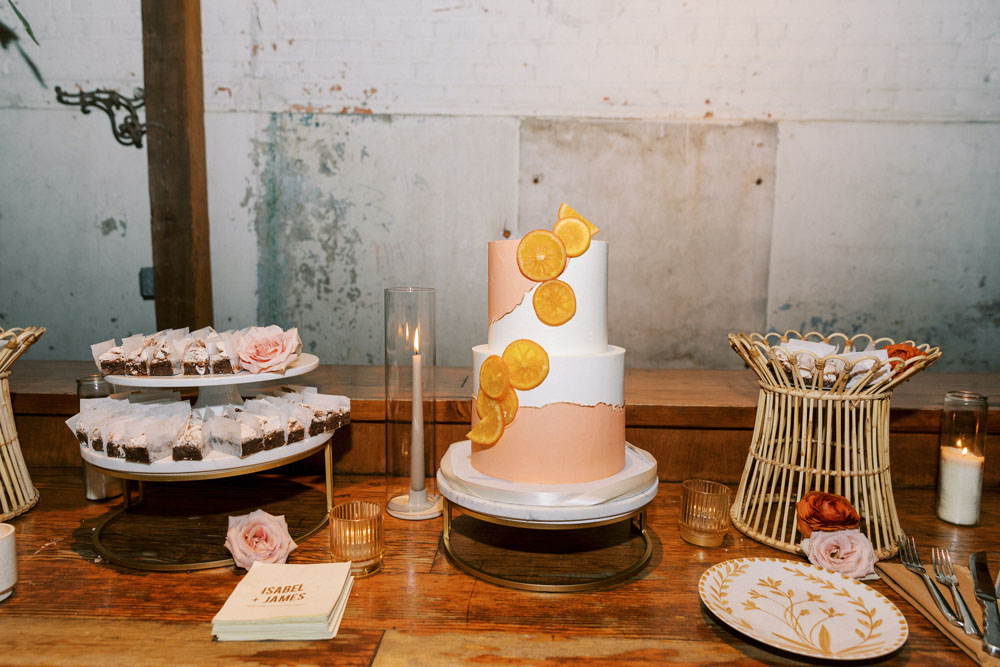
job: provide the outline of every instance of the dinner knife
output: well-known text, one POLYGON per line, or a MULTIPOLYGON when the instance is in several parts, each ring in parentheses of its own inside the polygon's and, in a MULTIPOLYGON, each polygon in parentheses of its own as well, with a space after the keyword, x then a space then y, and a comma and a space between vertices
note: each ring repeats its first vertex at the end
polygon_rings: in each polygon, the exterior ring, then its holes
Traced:
POLYGON ((988 567, 987 551, 981 551, 970 554, 969 563, 976 595, 984 610, 983 627, 983 650, 992 656, 1000 657, 1000 611, 998 611, 996 588, 988 567))

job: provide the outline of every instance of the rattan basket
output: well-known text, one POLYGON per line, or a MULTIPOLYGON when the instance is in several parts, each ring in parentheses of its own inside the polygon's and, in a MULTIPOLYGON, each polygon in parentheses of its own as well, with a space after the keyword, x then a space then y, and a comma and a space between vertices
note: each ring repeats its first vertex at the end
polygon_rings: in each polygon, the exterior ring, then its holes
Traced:
POLYGON ((900 528, 893 498, 889 453, 889 403, 893 389, 936 361, 941 355, 939 348, 907 342, 925 353, 905 361, 897 358, 882 361, 873 356, 849 359, 842 354, 895 344, 894 340, 861 334, 850 337, 840 333, 825 335, 814 331, 804 335, 792 329, 782 334, 729 334, 729 343, 758 376, 760 391, 754 431, 746 464, 730 514, 735 526, 747 536, 784 551, 798 552, 802 537, 796 526, 796 503, 806 493, 813 490, 839 494, 851 501, 861 516, 861 531, 869 537, 880 560, 895 555, 900 528), (838 353, 820 357, 810 352, 788 353, 778 347, 794 338, 835 345, 838 353), (795 361, 801 361, 811 371, 803 372, 795 361))
POLYGON ((9 385, 10 367, 45 332, 45 328, 28 327, 4 330, 0 327, 0 521, 4 521, 28 511, 37 503, 39 495, 32 483, 21 452, 13 414, 9 385))

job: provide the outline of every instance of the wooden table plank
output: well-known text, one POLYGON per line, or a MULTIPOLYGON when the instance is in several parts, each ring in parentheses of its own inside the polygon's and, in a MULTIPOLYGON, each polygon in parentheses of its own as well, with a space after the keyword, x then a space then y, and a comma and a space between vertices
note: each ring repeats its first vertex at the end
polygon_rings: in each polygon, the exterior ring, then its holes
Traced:
MULTIPOLYGON (((583 660, 597 664, 657 662, 676 664, 794 664, 794 660, 743 638, 715 620, 698 600, 697 580, 707 567, 730 558, 761 555, 793 558, 731 531, 722 548, 702 549, 683 542, 678 535, 679 485, 663 484, 648 514, 655 545, 653 561, 638 577, 605 590, 578 594, 529 593, 493 586, 460 573, 444 558, 440 546, 441 521, 408 522, 387 517, 385 571, 355 584, 338 639, 325 642, 220 643, 211 641, 210 621, 243 572, 225 568, 188 573, 137 572, 103 562, 90 545, 89 528, 118 501, 86 502, 77 472, 69 469, 43 468, 32 471, 42 496, 37 507, 16 519, 19 580, 13 597, 0 604, 0 659, 4 664, 98 662, 155 663, 163 655, 163 662, 208 663, 222 660, 252 664, 295 663, 368 663, 374 654, 376 664, 519 663, 583 660)), ((294 521, 311 512, 322 511, 322 478, 314 475, 287 477, 271 474, 239 477, 213 490, 214 483, 175 483, 149 487, 150 501, 176 512, 192 507, 208 512, 220 497, 230 504, 223 513, 241 511, 238 503, 282 509, 294 521)), ((952 526, 934 518, 932 490, 904 488, 895 494, 903 528, 913 535, 926 553, 931 545, 948 545, 959 562, 975 549, 993 548, 1000 521, 1000 493, 992 489, 984 494, 982 523, 975 527, 952 526)), ((965 658, 939 632, 880 581, 872 585, 898 605, 910 624, 911 637, 901 651, 881 661, 885 664, 960 664, 965 658)), ((164 540, 182 543, 221 542, 223 535, 209 532, 196 540, 194 525, 166 528, 149 516, 147 526, 130 533, 136 539, 161 533, 164 540)), ((385 500, 381 477, 338 477, 336 499, 385 500)), ((304 541, 292 555, 292 563, 323 562, 329 559, 325 532, 304 541)), ((565 554, 562 567, 583 569, 600 565, 598 554, 565 554)), ((483 559, 492 548, 483 544, 483 559)))

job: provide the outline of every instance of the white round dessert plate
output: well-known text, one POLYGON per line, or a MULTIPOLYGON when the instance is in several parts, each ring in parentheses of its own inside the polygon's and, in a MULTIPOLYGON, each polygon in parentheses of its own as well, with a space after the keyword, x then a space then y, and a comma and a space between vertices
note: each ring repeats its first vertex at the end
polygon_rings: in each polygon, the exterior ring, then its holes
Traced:
POLYGON ((303 353, 282 373, 259 373, 255 374, 244 371, 233 374, 208 375, 138 376, 113 375, 105 377, 107 381, 118 386, 143 387, 201 387, 224 386, 285 379, 305 374, 317 368, 320 360, 315 354, 303 353))
POLYGON ((719 620, 736 630, 772 647, 807 657, 841 661, 868 659, 886 655, 898 649, 908 638, 908 624, 899 609, 883 595, 860 581, 805 562, 771 558, 739 558, 718 563, 704 572, 699 581, 699 594, 703 602, 719 620))
MULTIPOLYGON (((609 521, 630 516, 655 498, 659 482, 654 474, 649 483, 629 494, 596 504, 578 506, 568 505, 545 506, 528 504, 531 500, 526 496, 521 503, 502 502, 481 496, 474 491, 462 488, 461 480, 446 477, 443 466, 437 472, 438 491, 450 501, 463 508, 486 515, 532 523, 542 526, 564 526, 578 524, 584 525, 599 521, 609 521)), ((585 483, 593 492, 598 493, 609 485, 608 479, 585 483)))
POLYGON ((279 465, 284 460, 307 456, 320 449, 334 434, 330 432, 310 437, 302 441, 259 452, 242 458, 212 450, 200 461, 175 461, 168 457, 146 464, 129 462, 124 459, 107 457, 103 452, 98 452, 81 445, 80 449, 83 459, 94 466, 103 470, 153 476, 160 475, 177 475, 221 472, 269 464, 279 465))
POLYGON ((647 487, 657 476, 657 464, 655 458, 647 452, 626 442, 624 467, 618 473, 595 482, 552 484, 514 482, 486 475, 473 467, 471 460, 471 442, 467 440, 451 444, 441 462, 441 468, 453 488, 481 498, 505 503, 536 506, 587 506, 601 504, 613 499, 630 495, 647 487))

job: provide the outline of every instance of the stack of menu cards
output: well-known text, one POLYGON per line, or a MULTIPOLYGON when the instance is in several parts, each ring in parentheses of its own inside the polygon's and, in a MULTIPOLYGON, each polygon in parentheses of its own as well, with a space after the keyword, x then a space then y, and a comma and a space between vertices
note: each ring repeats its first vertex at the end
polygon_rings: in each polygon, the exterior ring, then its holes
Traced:
POLYGON ((294 640, 329 639, 336 636, 354 580, 350 573, 350 563, 290 564, 272 564, 256 562, 235 589, 212 621, 213 634, 222 641, 294 640))

